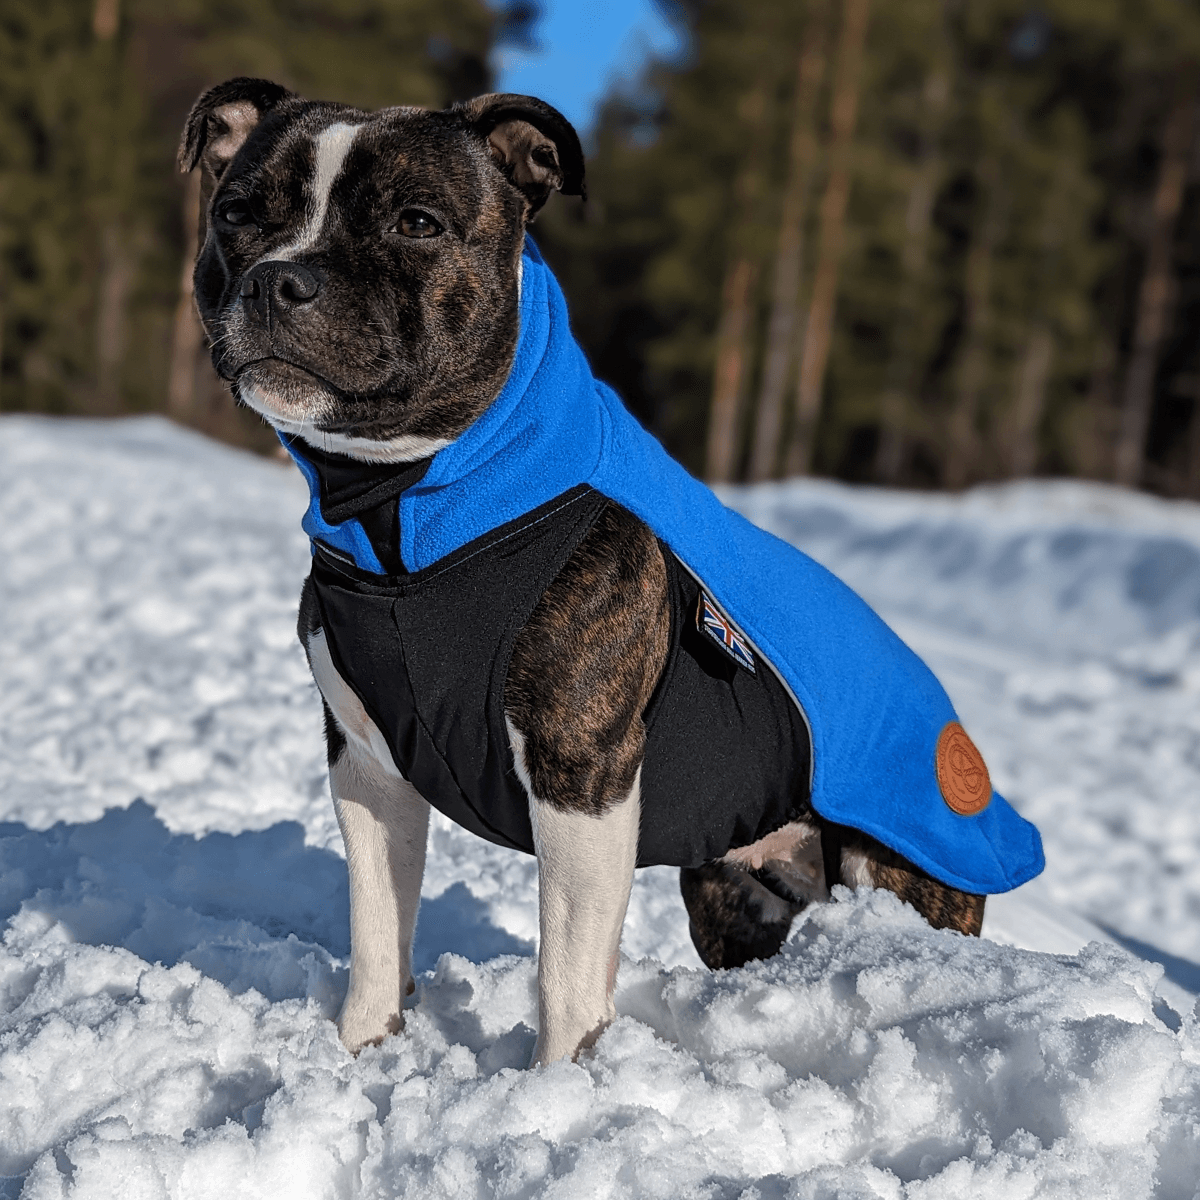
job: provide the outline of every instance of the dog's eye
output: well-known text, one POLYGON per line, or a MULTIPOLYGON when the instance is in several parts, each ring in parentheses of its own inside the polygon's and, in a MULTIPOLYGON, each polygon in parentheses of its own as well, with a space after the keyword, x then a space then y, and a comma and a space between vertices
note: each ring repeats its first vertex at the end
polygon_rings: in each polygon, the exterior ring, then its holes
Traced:
POLYGON ((444 232, 441 224, 430 214, 421 210, 413 209, 405 209, 400 215, 395 227, 396 231, 409 238, 422 238, 435 237, 444 232))
POLYGON ((255 220, 249 203, 242 199, 232 199, 223 203, 218 210, 218 216, 223 222, 236 226, 244 226, 253 224, 255 220))

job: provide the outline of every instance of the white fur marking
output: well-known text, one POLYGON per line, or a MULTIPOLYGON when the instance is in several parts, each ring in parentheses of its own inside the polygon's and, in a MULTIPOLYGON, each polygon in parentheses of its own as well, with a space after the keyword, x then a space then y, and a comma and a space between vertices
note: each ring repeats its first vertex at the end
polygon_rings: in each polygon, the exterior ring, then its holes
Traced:
POLYGON ((310 201, 306 222, 294 241, 270 254, 271 260, 290 261, 317 243, 326 220, 331 190, 341 172, 359 127, 352 124, 337 122, 322 130, 314 140, 315 171, 312 178, 310 201))
POLYGON ((260 415, 273 427, 285 433, 297 436, 315 448, 343 454, 361 461, 388 463, 408 462, 433 455, 452 443, 453 439, 404 434, 390 439, 372 439, 319 430, 315 421, 328 406, 322 393, 315 388, 316 401, 314 414, 299 420, 281 415, 276 405, 283 403, 252 384, 239 380, 238 387, 240 400, 260 415))
POLYGON ((299 437, 310 445, 328 452, 336 452, 361 461, 381 463, 395 463, 413 461, 434 455, 455 439, 429 437, 407 434, 384 440, 377 440, 321 431, 311 427, 294 430, 299 437))
POLYGON ((506 717, 517 773, 529 796, 535 848, 539 867, 539 909, 541 938, 538 967, 540 1029, 532 1063, 538 1065, 572 1056, 590 1045, 616 1015, 612 997, 621 931, 635 869, 640 813, 640 768, 628 795, 598 817, 565 811, 536 798, 524 756, 524 737, 506 717))
POLYGON ((412 978, 411 952, 424 866, 430 806, 408 782, 381 772, 377 760, 351 741, 330 770, 330 782, 345 847, 350 886, 351 956, 349 988, 338 1019, 340 1038, 352 1053, 401 1029, 403 1000, 412 978))
POLYGON ((870 865, 867 856, 859 850, 842 850, 841 865, 842 882, 853 889, 874 886, 874 881, 870 871, 870 865))
POLYGON ((384 736, 368 715, 359 698, 340 675, 332 660, 324 629, 318 629, 308 637, 308 647, 310 666, 317 685, 347 739, 372 757, 381 773, 402 781, 403 776, 396 766, 384 736))
POLYGON ((407 434, 388 439, 379 440, 323 431, 317 428, 316 421, 326 407, 324 395, 316 389, 317 401, 314 414, 301 420, 281 415, 276 407, 277 401, 255 385, 239 381, 238 387, 241 400, 260 415, 273 427, 285 433, 298 436, 309 445, 330 452, 339 453, 358 460, 379 463, 395 463, 412 461, 433 455, 450 444, 454 439, 429 437, 407 434))

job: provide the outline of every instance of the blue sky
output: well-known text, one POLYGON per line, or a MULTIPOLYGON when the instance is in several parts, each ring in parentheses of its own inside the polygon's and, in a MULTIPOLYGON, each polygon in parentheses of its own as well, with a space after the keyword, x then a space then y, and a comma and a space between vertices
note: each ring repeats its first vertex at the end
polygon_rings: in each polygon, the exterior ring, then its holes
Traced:
POLYGON ((597 104, 613 81, 634 74, 650 54, 670 54, 679 48, 679 38, 651 0, 542 0, 543 15, 534 32, 541 48, 535 54, 504 47, 495 60, 498 90, 534 95, 556 106, 584 134, 590 127, 597 104))

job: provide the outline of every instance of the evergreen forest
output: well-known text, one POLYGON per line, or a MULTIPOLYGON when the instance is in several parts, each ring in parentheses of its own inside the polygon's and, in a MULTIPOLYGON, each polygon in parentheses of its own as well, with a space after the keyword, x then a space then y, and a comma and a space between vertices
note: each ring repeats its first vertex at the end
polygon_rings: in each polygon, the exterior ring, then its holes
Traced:
MULTIPOLYGON (((575 327, 598 373, 691 470, 715 481, 753 481, 809 473, 890 485, 951 488, 1033 474, 1097 478, 1200 499, 1200 0, 658 0, 682 31, 682 51, 614 87, 589 134, 588 201, 552 201, 534 231, 567 291, 575 327)), ((0 14, 0 409, 85 414, 160 411, 227 439, 267 447, 261 428, 234 408, 209 371, 184 267, 194 247, 196 183, 173 172, 173 149, 190 101, 208 84, 237 73, 265 75, 307 94, 364 104, 440 104, 490 88, 489 58, 497 44, 536 36, 536 4, 451 0, 6 0, 0 14)))

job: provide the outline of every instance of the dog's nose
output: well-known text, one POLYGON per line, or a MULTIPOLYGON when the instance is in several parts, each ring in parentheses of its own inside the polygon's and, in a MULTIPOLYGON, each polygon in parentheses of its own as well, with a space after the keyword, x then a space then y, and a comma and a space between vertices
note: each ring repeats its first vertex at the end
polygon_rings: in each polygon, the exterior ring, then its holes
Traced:
POLYGON ((244 277, 241 292, 244 305, 269 323, 272 315, 281 315, 311 302, 318 296, 322 284, 318 273, 297 263, 278 261, 268 261, 256 265, 244 277))

